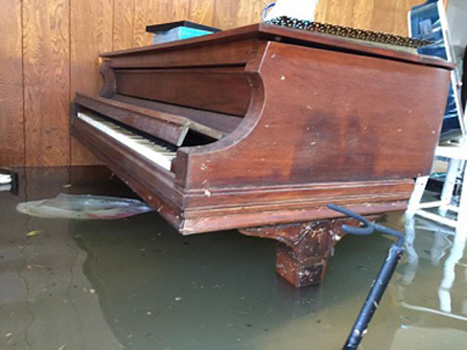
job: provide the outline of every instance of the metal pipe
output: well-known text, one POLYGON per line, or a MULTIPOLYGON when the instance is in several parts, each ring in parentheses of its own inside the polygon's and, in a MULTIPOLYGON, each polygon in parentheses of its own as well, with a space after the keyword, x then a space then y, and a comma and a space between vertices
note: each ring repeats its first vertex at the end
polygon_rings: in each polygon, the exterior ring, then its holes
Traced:
POLYGON ((353 350, 357 349, 364 335, 366 334, 368 326, 375 312, 400 259, 405 251, 403 247, 405 239, 404 235, 400 232, 384 226, 370 222, 362 216, 347 209, 333 204, 328 204, 329 208, 349 216, 359 221, 362 227, 354 227, 343 224, 342 228, 346 233, 363 236, 371 234, 375 231, 396 237, 398 239, 396 243, 392 244, 385 260, 377 276, 372 285, 369 293, 345 344, 342 350, 353 350))

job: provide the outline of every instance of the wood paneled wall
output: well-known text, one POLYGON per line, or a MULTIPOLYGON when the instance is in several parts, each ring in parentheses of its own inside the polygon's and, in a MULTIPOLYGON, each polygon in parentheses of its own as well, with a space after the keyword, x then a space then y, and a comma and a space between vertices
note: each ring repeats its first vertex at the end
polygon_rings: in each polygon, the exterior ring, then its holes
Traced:
MULTIPOLYGON (((85 148, 69 136, 69 106, 75 92, 98 93, 100 81, 97 66, 97 53, 151 44, 151 36, 145 32, 145 25, 185 19, 225 29, 260 22, 262 8, 271 0, 0 0, 0 165, 55 166, 73 164, 91 164, 97 162, 85 148)), ((407 10, 424 0, 320 0, 316 16, 319 21, 402 34, 407 34, 407 10)))
POLYGON ((23 70, 22 47, 22 34, 21 5, 20 1, 12 0, 1 0, 0 5, 0 119, 0 164, 24 164, 25 160, 24 129, 23 98, 23 70))

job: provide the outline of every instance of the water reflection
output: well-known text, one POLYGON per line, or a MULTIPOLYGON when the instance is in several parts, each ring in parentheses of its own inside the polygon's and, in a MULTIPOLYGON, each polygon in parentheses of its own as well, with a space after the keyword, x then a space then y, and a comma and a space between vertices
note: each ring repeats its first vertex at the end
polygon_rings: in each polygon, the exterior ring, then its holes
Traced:
MULTIPOLYGON (((455 270, 458 263, 463 256, 464 251, 466 243, 466 236, 456 235, 451 250, 449 257, 446 260, 444 266, 444 276, 438 291, 439 296, 440 300, 440 309, 445 312, 451 313, 452 309, 451 291, 456 277, 455 270)), ((465 304, 467 300, 463 299, 463 304, 465 304)), ((463 319, 467 321, 467 318, 463 319)))
MULTIPOLYGON (((86 193, 130 197, 135 195, 107 172, 98 168, 51 169, 36 169, 23 173, 19 196, 0 193, 0 220, 3 230, 0 240, 0 318, 8 321, 0 323, 0 349, 9 349, 66 349, 240 349, 339 349, 344 342, 391 243, 389 239, 376 235, 368 237, 345 237, 336 248, 336 254, 330 261, 325 284, 297 291, 274 274, 274 242, 240 235, 232 231, 184 237, 178 234, 155 213, 114 221, 49 220, 27 217, 14 211, 17 202, 53 197, 60 193, 86 193), (42 230, 40 234, 27 238, 26 233, 32 230, 42 230)), ((362 343, 362 349, 464 349, 467 338, 465 318, 467 305, 467 268, 462 253, 465 242, 456 242, 453 236, 418 221, 406 224, 408 251, 385 295, 362 343)), ((391 215, 385 225, 400 229, 404 225, 400 213, 391 215)))
MULTIPOLYGON (((463 285, 467 280, 465 277, 467 270, 458 263, 463 258, 466 244, 466 239, 465 235, 455 234, 454 230, 448 229, 441 225, 422 219, 416 218, 405 221, 406 241, 406 246, 408 255, 405 268, 403 274, 403 281, 405 285, 409 285, 414 282, 417 270, 419 257, 414 247, 414 243, 417 229, 420 234, 426 234, 429 232, 434 235, 434 240, 430 252, 431 261, 434 266, 443 265, 443 272, 438 289, 439 309, 433 309, 428 307, 412 305, 402 299, 401 304, 408 309, 431 313, 463 321, 467 321, 465 308, 461 306, 459 314, 453 313, 452 306, 453 302, 452 297, 454 283, 456 282, 456 269, 458 269, 457 274, 460 277, 458 282, 463 285), (441 261, 445 258, 444 262, 441 261)), ((467 294, 460 293, 459 305, 465 305, 467 302, 467 294)), ((402 294, 405 288, 401 288, 402 294)))
MULTIPOLYGON (((121 343, 130 348, 141 349, 207 349, 285 349, 308 349, 310 340, 324 349, 336 349, 342 345, 390 244, 386 239, 376 236, 370 240, 348 240, 333 259, 332 267, 325 284, 319 287, 296 290, 274 274, 274 243, 266 240, 244 237, 233 231, 186 237, 179 236, 154 213, 122 222, 109 222, 103 230, 102 223, 86 222, 70 222, 70 233, 81 249, 87 252, 88 258, 83 270, 95 287, 108 323, 121 343), (374 249, 376 257, 364 252, 374 249)), ((387 300, 382 306, 380 323, 372 327, 372 336, 378 340, 378 349, 388 349, 395 332, 401 326, 396 311, 387 300)))

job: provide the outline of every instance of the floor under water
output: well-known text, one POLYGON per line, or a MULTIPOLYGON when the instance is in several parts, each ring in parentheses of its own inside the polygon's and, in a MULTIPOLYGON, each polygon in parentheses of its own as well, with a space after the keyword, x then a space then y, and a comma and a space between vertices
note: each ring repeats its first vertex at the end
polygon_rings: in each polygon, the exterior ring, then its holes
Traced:
MULTIPOLYGON (((338 244, 329 264, 325 284, 297 290, 275 275, 275 242, 240 235, 236 230, 184 237, 178 234, 156 212, 114 221, 42 219, 18 213, 14 207, 20 202, 54 197, 60 193, 80 193, 134 196, 118 179, 99 166, 20 170, 19 194, 0 192, 0 349, 68 350, 143 349, 199 350, 260 349, 274 350, 293 349, 341 349, 391 243, 389 239, 379 235, 364 237, 347 236, 338 244), (30 231, 40 231, 28 236, 30 231)), ((467 349, 467 260, 462 243, 455 242, 449 230, 416 220, 414 232, 409 232, 409 241, 413 240, 413 248, 405 255, 392 280, 362 343, 361 349, 467 349)), ((403 230, 402 212, 389 215, 386 225, 403 230)))

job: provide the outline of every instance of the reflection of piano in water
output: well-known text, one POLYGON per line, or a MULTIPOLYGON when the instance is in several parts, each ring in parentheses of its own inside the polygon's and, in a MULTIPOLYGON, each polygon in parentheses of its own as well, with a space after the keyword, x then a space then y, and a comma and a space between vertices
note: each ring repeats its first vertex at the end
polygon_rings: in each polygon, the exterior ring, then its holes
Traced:
POLYGON ((179 231, 188 234, 238 228, 243 234, 278 239, 277 272, 297 287, 322 281, 328 256, 341 235, 339 214, 325 208, 328 202, 344 205, 364 215, 404 209, 413 187, 413 178, 429 172, 439 132, 452 66, 442 60, 360 44, 320 34, 260 24, 183 41, 101 55, 104 86, 100 97, 77 94, 74 105, 72 132, 179 231))

